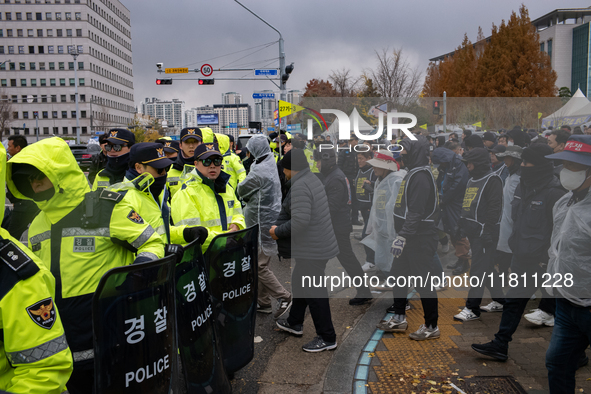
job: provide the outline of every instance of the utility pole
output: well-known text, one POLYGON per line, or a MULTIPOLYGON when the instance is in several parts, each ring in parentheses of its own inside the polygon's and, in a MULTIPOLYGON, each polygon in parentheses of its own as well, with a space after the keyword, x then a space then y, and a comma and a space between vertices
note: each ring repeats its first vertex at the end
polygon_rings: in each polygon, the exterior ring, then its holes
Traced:
POLYGON ((443 130, 445 134, 446 132, 446 91, 444 91, 443 94, 443 130))
POLYGON ((77 62, 77 58, 79 54, 77 48, 71 48, 70 53, 73 57, 74 62, 75 80, 75 95, 76 117, 76 144, 80 145, 80 135, 79 114, 79 109, 78 86, 77 71, 78 67, 77 62))

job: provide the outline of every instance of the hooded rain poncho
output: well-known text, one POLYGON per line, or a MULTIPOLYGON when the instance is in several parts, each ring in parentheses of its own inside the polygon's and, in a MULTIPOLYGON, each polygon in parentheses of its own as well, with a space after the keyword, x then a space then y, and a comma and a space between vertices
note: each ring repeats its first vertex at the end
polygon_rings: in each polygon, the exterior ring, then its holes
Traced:
POLYGON ((275 223, 281 208, 281 186, 274 157, 271 151, 266 137, 262 135, 254 135, 247 143, 247 148, 254 160, 249 173, 243 181, 237 185, 237 193, 246 203, 244 214, 247 228, 259 223, 259 244, 264 254, 270 256, 277 254, 277 243, 270 237, 269 230, 275 223))

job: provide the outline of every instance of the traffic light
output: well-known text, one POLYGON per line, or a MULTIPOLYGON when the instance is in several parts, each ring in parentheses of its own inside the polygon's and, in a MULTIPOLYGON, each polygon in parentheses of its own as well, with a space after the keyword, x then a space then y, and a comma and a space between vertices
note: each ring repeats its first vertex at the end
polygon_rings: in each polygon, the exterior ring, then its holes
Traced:
POLYGON ((199 79, 198 82, 199 85, 213 85, 215 80, 213 79, 199 79))
POLYGON ((156 79, 156 84, 159 85, 168 85, 172 84, 172 81, 174 81, 170 78, 166 78, 168 79, 156 79))
POLYGON ((286 83, 289 78, 290 75, 294 69, 294 65, 292 62, 291 64, 285 67, 285 74, 282 74, 281 78, 281 82, 284 84, 286 83))
POLYGON ((438 115, 440 114, 440 109, 441 101, 434 101, 433 104, 433 114, 438 115))

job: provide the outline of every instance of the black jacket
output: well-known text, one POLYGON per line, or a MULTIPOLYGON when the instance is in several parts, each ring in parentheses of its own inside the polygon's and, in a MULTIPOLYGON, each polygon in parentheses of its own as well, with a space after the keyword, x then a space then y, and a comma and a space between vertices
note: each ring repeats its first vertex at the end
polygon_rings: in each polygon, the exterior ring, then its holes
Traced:
POLYGON ((522 179, 515 192, 512 208, 513 230, 508 242, 514 255, 541 255, 546 261, 548 257, 547 251, 549 247, 553 228, 553 208, 556 202, 566 193, 556 177, 551 172, 548 177, 532 187, 525 187, 522 179))
POLYGON ((331 220, 329 208, 324 186, 315 174, 307 168, 294 175, 291 179, 291 186, 281 208, 275 231, 276 236, 281 240, 291 240, 291 257, 297 259, 323 260, 335 257, 339 251, 331 220))
POLYGON ((107 163, 107 156, 102 151, 97 154, 93 155, 91 160, 91 164, 89 168, 88 179, 91 185, 93 184, 97 174, 103 169, 104 169, 107 163))
POLYGON ((453 234, 461 214, 462 204, 469 176, 468 170, 465 165, 461 160, 461 157, 454 152, 444 147, 439 147, 434 150, 432 157, 433 163, 440 165, 436 183, 438 187, 439 201, 441 212, 441 218, 443 226, 443 230, 449 234, 453 234))
MULTIPOLYGON (((425 222, 423 220, 428 218, 432 211, 437 197, 433 178, 432 174, 425 171, 420 171, 413 176, 410 182, 405 185, 404 193, 406 193, 407 209, 406 219, 401 219, 395 216, 394 222, 397 234, 406 238, 410 236, 429 235, 433 235, 437 232, 435 222, 425 222)), ((403 139, 400 143, 404 148, 406 153, 403 157, 403 162, 409 171, 418 167, 428 166, 429 162, 429 149, 430 145, 425 137, 421 135, 416 135, 418 140, 414 141, 407 138, 403 139)))
POLYGON ((357 153, 353 150, 348 149, 338 150, 338 167, 340 168, 347 178, 351 180, 355 178, 357 174, 358 168, 357 153))
POLYGON ((333 228, 335 233, 344 233, 349 234, 352 230, 352 226, 350 218, 350 213, 349 186, 346 178, 343 172, 335 165, 327 174, 323 171, 321 172, 325 175, 323 181, 328 202, 333 228))

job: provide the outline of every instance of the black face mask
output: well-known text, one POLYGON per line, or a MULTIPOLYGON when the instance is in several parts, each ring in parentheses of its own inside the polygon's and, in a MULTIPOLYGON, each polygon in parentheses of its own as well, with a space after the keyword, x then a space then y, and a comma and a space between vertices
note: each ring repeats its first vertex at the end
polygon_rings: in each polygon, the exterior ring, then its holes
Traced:
POLYGON ((153 195, 157 200, 160 195, 166 184, 166 176, 163 176, 165 175, 155 178, 154 182, 150 185, 149 189, 152 195, 153 195))
POLYGON ((106 169, 112 174, 116 174, 123 173, 127 170, 130 154, 126 152, 126 154, 115 157, 108 157, 107 162, 106 169))
POLYGON ((553 167, 552 163, 546 163, 542 165, 538 165, 531 167, 521 167, 521 180, 526 187, 534 187, 538 184, 545 181, 553 176, 553 167))
POLYGON ((41 192, 35 193, 33 194, 31 198, 35 201, 46 201, 50 199, 54 196, 55 192, 55 191, 53 187, 49 189, 41 192))

